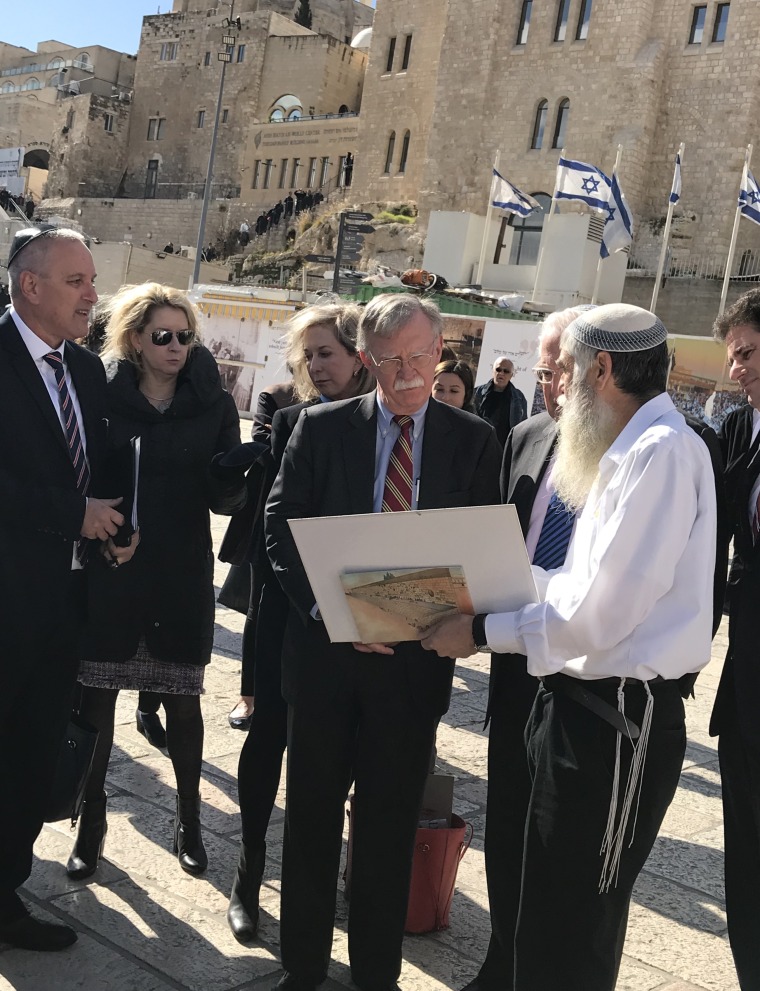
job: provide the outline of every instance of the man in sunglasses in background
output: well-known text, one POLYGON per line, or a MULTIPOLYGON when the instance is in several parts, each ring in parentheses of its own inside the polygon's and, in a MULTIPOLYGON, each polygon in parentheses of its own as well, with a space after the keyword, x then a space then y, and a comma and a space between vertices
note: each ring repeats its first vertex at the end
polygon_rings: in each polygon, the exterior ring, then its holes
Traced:
POLYGON ((98 500, 90 496, 106 446, 106 379, 100 359, 71 342, 87 336, 90 312, 96 301, 94 262, 82 236, 71 229, 27 228, 14 235, 8 262, 11 309, 0 318, 0 569, 0 754, 0 792, 4 807, 0 820, 0 942, 31 950, 52 951, 71 945, 77 939, 74 929, 36 919, 28 911, 15 891, 31 874, 33 844, 40 832, 57 756, 68 723, 78 666, 78 637, 83 623, 85 594, 83 575, 90 539, 107 540, 123 522, 117 499, 98 500))
POLYGON ((301 413, 267 505, 267 548, 276 573, 292 604, 282 653, 283 693, 289 705, 287 797, 282 883, 281 944, 284 974, 278 987, 294 991, 311 991, 325 980, 330 960, 345 802, 352 780, 356 783, 352 820, 354 834, 348 936, 352 980, 361 991, 393 991, 400 972, 402 943, 417 821, 439 719, 449 706, 454 662, 424 650, 417 640, 394 645, 330 643, 288 525, 288 519, 491 504, 498 503, 499 446, 488 423, 430 398, 435 368, 441 353, 441 317, 435 303, 406 294, 380 295, 367 306, 360 322, 357 342, 363 363, 377 376, 377 392, 341 402, 311 406, 301 413))
POLYGON ((476 414, 491 424, 495 430, 498 441, 503 447, 511 430, 519 423, 524 421, 528 415, 526 398, 514 385, 512 381, 514 374, 514 363, 504 355, 494 361, 491 380, 477 387, 474 394, 474 404, 476 414))

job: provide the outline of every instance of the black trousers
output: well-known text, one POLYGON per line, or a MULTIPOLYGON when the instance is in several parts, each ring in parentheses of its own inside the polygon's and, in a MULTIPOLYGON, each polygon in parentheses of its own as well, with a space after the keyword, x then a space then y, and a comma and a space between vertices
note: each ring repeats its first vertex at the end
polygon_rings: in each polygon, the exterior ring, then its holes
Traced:
POLYGON ((325 978, 330 960, 346 798, 353 779, 356 787, 353 814, 354 836, 348 938, 352 980, 364 990, 391 987, 398 979, 417 822, 439 715, 420 708, 408 690, 403 662, 399 657, 357 654, 333 695, 300 701, 289 708, 286 824, 282 875, 281 952, 284 969, 305 981, 318 982, 325 978))
POLYGON ((248 675, 251 679, 250 692, 255 699, 251 725, 240 755, 238 771, 238 785, 243 841, 250 850, 264 846, 269 822, 279 787, 283 755, 287 740, 287 705, 281 695, 281 659, 282 645, 289 608, 289 601, 273 574, 262 588, 260 602, 256 608, 258 618, 256 622, 254 647, 255 665, 248 675))
POLYGON ((718 750, 722 783, 725 843, 725 891, 729 939, 740 985, 742 991, 760 991, 760 952, 757 945, 760 932, 760 751, 743 740, 738 728, 738 720, 722 716, 718 750))
POLYGON ((65 576, 66 590, 55 617, 50 615, 50 606, 43 603, 51 630, 50 642, 41 649, 31 649, 0 661, 0 789, 4 808, 0 817, 0 917, 13 913, 18 903, 14 892, 31 874, 33 845, 42 828, 44 805, 50 789, 58 752, 71 712, 79 661, 78 641, 84 619, 85 593, 84 572, 76 571, 65 576))
POLYGON ((539 685, 538 680, 527 673, 526 659, 517 655, 498 658, 499 669, 491 699, 488 753, 488 786, 485 846, 486 875, 492 931, 486 958, 478 975, 478 982, 482 991, 503 991, 506 976, 514 973, 514 944, 521 890, 525 825, 531 793, 531 780, 525 743, 525 731, 539 685))
MULTIPOLYGON (((502 986, 517 991, 614 991, 622 953, 632 887, 646 860, 678 784, 685 748, 684 708, 677 681, 650 682, 655 701, 637 816, 629 820, 617 881, 605 894, 599 891, 602 862, 600 850, 609 814, 617 732, 610 724, 558 690, 540 687, 525 734, 532 785, 525 830, 522 888, 516 929, 514 984, 506 974, 502 986)), ((640 726, 647 698, 642 682, 627 682, 625 690, 625 714, 640 726)), ((583 684, 615 708, 618 678, 583 684)), ((621 740, 621 784, 618 802, 618 820, 633 751, 630 740, 621 740)))

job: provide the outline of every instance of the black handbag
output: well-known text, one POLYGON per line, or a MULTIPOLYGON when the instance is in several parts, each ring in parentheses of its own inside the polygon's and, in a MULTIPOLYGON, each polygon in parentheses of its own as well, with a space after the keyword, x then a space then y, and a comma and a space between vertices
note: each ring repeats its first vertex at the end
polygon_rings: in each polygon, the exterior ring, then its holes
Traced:
POLYGON ((92 765, 96 744, 100 733, 76 714, 72 714, 59 750, 52 787, 46 803, 43 817, 45 822, 54 822, 70 818, 73 829, 81 811, 86 787, 92 765))
POLYGON ((252 583, 252 572, 251 565, 247 562, 241 565, 232 565, 216 599, 220 604, 243 614, 247 614, 249 609, 252 583))

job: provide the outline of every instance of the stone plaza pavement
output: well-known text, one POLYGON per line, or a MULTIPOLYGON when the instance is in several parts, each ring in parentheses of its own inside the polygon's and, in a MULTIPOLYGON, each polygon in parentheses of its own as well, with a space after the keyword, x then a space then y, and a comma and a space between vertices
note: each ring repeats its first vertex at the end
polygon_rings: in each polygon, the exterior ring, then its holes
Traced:
MULTIPOLYGON (((235 943, 224 918, 240 835, 235 773, 244 734, 228 727, 227 714, 238 697, 242 616, 218 607, 214 657, 208 670, 203 706, 206 727, 202 817, 210 865, 205 877, 196 880, 182 872, 170 851, 175 793, 169 757, 149 746, 134 728, 135 693, 121 693, 108 785, 109 801, 105 859, 90 882, 69 882, 63 869, 74 839, 66 822, 46 826, 37 844, 33 873, 22 893, 37 914, 67 922, 80 932, 77 945, 58 954, 35 954, 0 946, 0 991, 186 991, 270 991, 278 977, 279 879, 284 793, 281 789, 270 830, 259 944, 250 950, 235 943)), ((618 991, 738 991, 727 940, 722 885, 722 823, 717 751, 706 731, 726 644, 725 621, 714 644, 713 661, 698 679, 697 698, 687 703, 689 742, 679 789, 634 895, 618 991)), ((457 667, 451 707, 438 734, 439 769, 456 775, 455 810, 474 825, 474 842, 462 862, 448 931, 406 938, 400 986, 406 991, 459 990, 476 974, 488 943, 489 929, 483 850, 486 791, 486 737, 481 730, 488 683, 488 658, 481 654, 457 667)), ((352 988, 347 964, 346 911, 340 897, 328 991, 352 988)), ((213 520, 217 544, 227 521, 213 520)), ((552 935, 549 931, 538 952, 551 952, 552 935)), ((227 566, 217 564, 216 582, 221 585, 227 566)))

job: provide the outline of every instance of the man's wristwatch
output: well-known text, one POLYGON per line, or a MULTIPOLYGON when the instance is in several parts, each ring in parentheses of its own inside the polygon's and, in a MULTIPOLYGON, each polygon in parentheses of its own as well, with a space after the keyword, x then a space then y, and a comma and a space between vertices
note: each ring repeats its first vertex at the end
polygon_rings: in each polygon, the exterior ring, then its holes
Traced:
POLYGON ((491 651, 487 643, 485 629, 485 622, 488 614, 478 614, 473 617, 472 624, 472 637, 478 652, 491 651))

